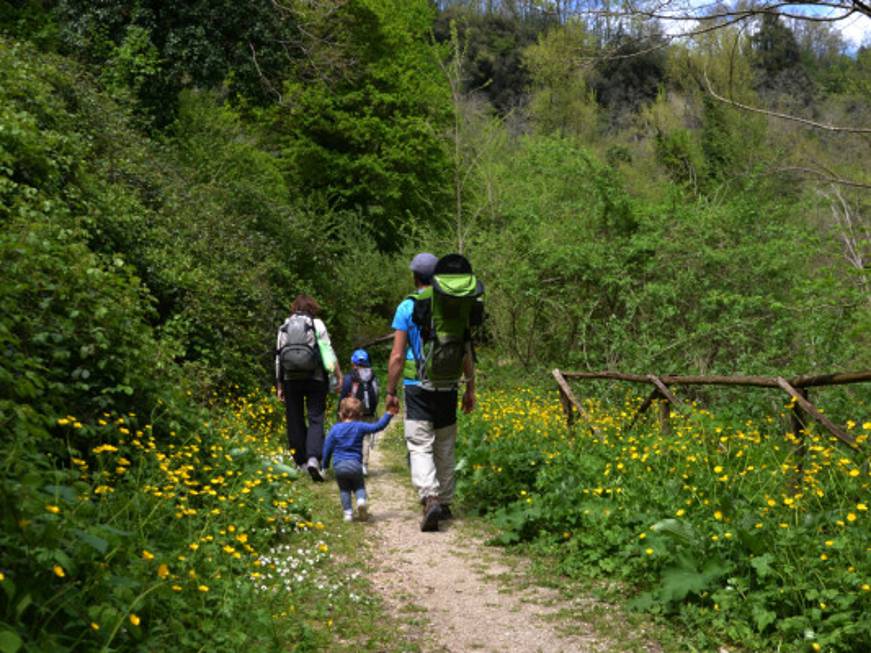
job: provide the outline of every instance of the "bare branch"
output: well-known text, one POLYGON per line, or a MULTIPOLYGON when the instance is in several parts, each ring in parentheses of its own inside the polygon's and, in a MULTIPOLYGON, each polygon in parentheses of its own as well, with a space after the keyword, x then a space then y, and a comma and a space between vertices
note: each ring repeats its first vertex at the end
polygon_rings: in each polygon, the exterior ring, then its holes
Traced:
POLYGON ((268 90, 275 94, 279 103, 282 103, 282 95, 274 86, 270 80, 264 75, 258 63, 256 50, 252 42, 248 43, 252 56, 252 60, 259 77, 268 90))
POLYGON ((706 71, 703 73, 708 93, 715 99, 721 102, 742 110, 800 123, 815 128, 837 133, 848 133, 871 134, 871 128, 851 127, 838 126, 822 123, 793 115, 752 106, 721 96, 714 90, 708 77, 706 71))
POLYGON ((824 182, 857 188, 871 190, 871 184, 833 176, 822 171, 811 168, 796 166, 789 166, 776 169, 772 172, 793 172, 802 173, 806 175, 810 175, 819 180, 824 182))
POLYGON ((774 14, 815 22, 833 22, 846 19, 857 12, 871 17, 871 5, 865 0, 828 0, 766 1, 730 7, 718 2, 705 5, 694 4, 690 2, 676 2, 672 0, 664 0, 661 2, 646 4, 627 2, 627 9, 610 13, 615 16, 639 16, 652 19, 675 22, 715 22, 728 18, 748 19, 766 14, 774 14), (833 13, 826 15, 814 15, 797 10, 804 7, 827 10, 833 13))

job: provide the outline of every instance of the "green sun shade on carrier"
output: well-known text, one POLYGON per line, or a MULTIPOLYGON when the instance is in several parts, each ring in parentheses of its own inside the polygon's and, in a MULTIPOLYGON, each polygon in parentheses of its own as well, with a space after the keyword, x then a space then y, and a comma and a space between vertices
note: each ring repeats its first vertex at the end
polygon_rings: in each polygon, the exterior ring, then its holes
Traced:
POLYGON ((481 294, 484 290, 479 285, 475 274, 441 274, 434 277, 434 287, 437 291, 449 296, 458 297, 474 298, 481 294))

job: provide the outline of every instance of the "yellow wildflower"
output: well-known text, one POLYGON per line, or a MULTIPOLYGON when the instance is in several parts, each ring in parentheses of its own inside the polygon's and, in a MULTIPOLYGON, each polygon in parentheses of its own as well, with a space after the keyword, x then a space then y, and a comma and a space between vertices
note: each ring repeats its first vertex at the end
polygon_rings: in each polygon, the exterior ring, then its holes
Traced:
POLYGON ((57 577, 62 578, 66 576, 64 569, 59 565, 54 565, 52 569, 54 573, 57 577))
POLYGON ((135 626, 139 626, 141 621, 139 616, 134 613, 131 613, 129 617, 130 623, 135 626))

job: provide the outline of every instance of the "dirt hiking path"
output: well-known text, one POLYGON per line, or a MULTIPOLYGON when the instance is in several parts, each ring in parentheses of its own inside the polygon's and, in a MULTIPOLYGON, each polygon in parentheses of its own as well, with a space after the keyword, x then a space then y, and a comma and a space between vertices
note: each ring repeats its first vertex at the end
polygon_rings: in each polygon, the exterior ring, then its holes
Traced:
MULTIPOLYGON (((521 587, 524 570, 500 551, 484 544, 482 537, 463 525, 462 517, 441 525, 439 533, 424 533, 419 530, 420 508, 407 473, 389 469, 393 452, 385 452, 383 444, 372 450, 367 488, 370 497, 371 515, 368 525, 373 539, 370 579, 390 610, 404 625, 406 640, 426 652, 570 652, 607 651, 613 649, 584 624, 559 624, 555 616, 563 601, 555 591, 537 587, 521 587)), ((392 426, 382 437, 388 439, 401 437, 401 422, 392 426)))

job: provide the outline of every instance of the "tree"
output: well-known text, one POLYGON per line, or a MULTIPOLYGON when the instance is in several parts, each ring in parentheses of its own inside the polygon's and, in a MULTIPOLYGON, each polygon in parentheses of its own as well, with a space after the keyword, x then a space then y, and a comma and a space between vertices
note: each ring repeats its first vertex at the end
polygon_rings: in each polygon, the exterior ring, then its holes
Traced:
POLYGON ((442 137, 450 118, 450 93, 437 63, 440 55, 429 39, 433 15, 425 0, 379 2, 375 0, 349 0, 315 27, 318 34, 332 34, 348 57, 336 62, 337 68, 317 78, 286 83, 282 100, 270 113, 282 156, 285 173, 292 187, 302 194, 320 196, 336 208, 362 212, 383 250, 400 247, 402 227, 415 222, 444 224, 448 214, 449 164, 442 137))
POLYGON ((437 16, 434 31, 437 41, 447 44, 451 39, 451 24, 455 24, 460 39, 464 45, 465 53, 463 65, 464 92, 473 92, 483 95, 502 116, 524 103, 529 76, 523 57, 524 48, 534 42, 537 34, 546 29, 548 23, 540 19, 520 16, 516 13, 488 11, 481 13, 468 8, 453 7, 437 16))
POLYGON ((179 91, 186 88, 215 88, 224 85, 231 96, 242 96, 248 101, 261 105, 275 99, 294 62, 305 58, 304 38, 299 29, 299 15, 292 2, 287 5, 262 1, 241 3, 230 0, 198 0, 169 3, 158 0, 140 0, 135 3, 112 0, 96 3, 85 0, 58 0, 52 3, 58 21, 63 49, 90 63, 101 66, 118 59, 118 50, 131 46, 131 39, 138 39, 140 51, 153 47, 155 68, 148 84, 140 84, 132 89, 159 126, 164 126, 174 119, 179 91))
POLYGON ((793 97, 804 99, 807 103, 813 93, 812 83, 803 68, 800 48, 793 32, 783 24, 779 15, 766 13, 762 16, 758 30, 751 36, 751 43, 755 57, 753 63, 758 75, 757 88, 764 91, 787 93, 793 97))
POLYGON ((537 43, 528 47, 524 54, 524 60, 531 76, 529 110, 538 128, 546 132, 578 136, 591 140, 598 130, 599 115, 595 94, 589 82, 594 73, 590 55, 595 49, 594 37, 581 22, 572 22, 541 35, 537 43))
POLYGON ((601 58, 597 61, 591 85, 601 106, 616 116, 636 110, 643 104, 655 100, 660 85, 665 76, 665 52, 660 46, 662 39, 657 33, 647 36, 633 36, 621 33, 609 46, 610 54, 601 58))

